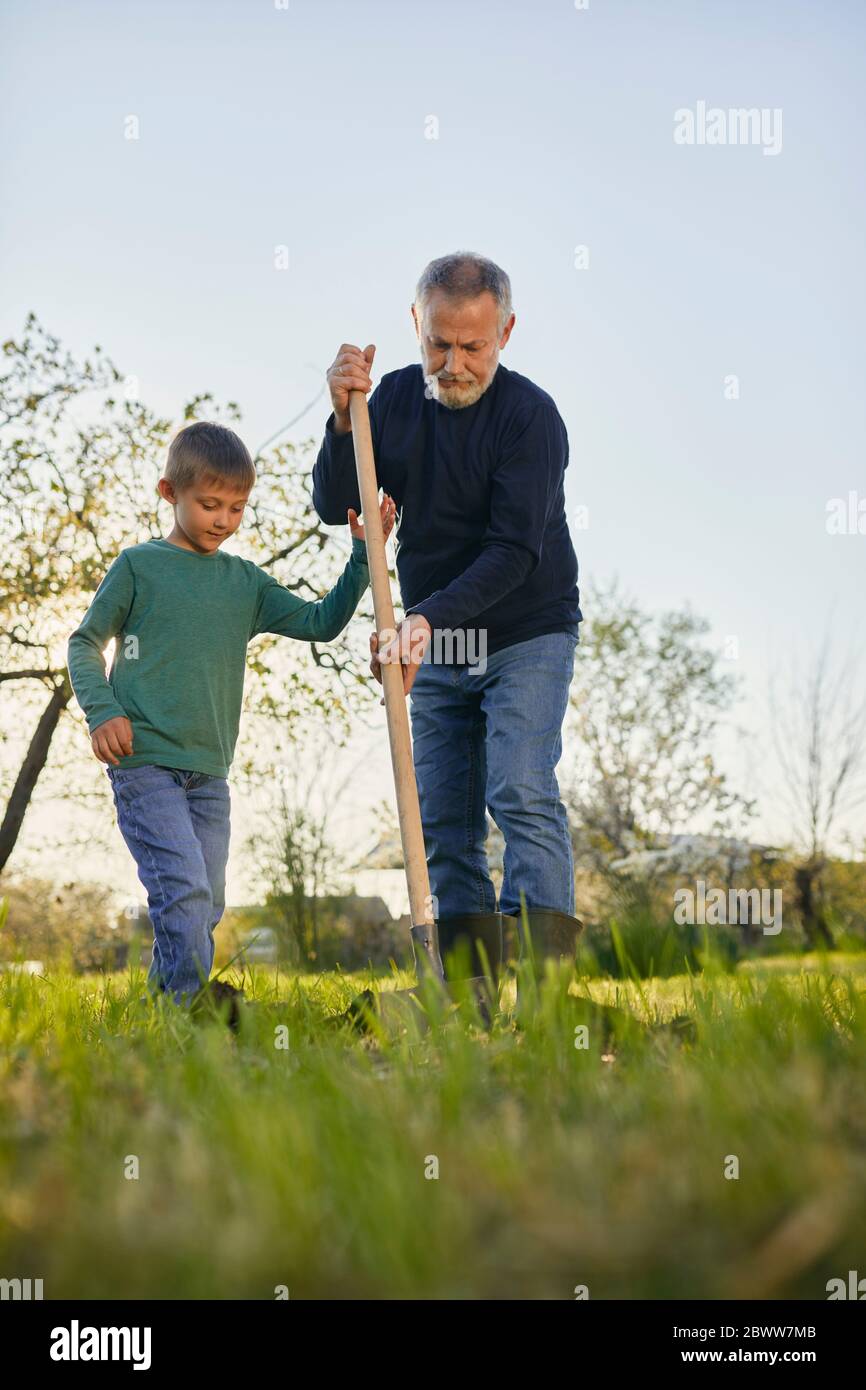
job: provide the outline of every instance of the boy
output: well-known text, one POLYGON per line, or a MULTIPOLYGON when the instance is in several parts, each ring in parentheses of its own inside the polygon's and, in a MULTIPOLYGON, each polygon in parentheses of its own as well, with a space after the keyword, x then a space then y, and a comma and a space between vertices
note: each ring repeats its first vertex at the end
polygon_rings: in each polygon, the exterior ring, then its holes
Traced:
MULTIPOLYGON (((259 633, 275 633, 311 642, 331 642, 346 628, 369 581, 364 533, 355 510, 348 510, 353 552, 338 582, 320 602, 304 602, 255 563, 219 549, 238 528, 257 473, 248 451, 236 433, 221 425, 199 421, 181 430, 173 440, 158 491, 174 510, 174 526, 168 538, 150 540, 121 551, 106 573, 83 620, 68 641, 68 669, 77 700, 85 712, 94 755, 107 766, 120 828, 147 894, 155 941, 147 986, 187 1003, 209 977, 214 955, 213 932, 222 915, 230 830, 228 774, 238 733, 248 642, 259 633), (102 654, 111 637, 118 639, 108 678, 102 654)), ((386 494, 380 508, 386 538, 393 526, 396 506, 386 494)))

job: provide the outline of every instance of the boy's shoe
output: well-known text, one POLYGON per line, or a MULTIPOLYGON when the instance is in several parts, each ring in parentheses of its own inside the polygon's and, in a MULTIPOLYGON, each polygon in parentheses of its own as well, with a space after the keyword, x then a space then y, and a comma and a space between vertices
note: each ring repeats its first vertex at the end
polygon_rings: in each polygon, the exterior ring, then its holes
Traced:
POLYGON ((231 1029, 236 1032, 240 1029, 241 1003, 245 998, 244 991, 218 979, 214 979, 205 986, 193 1002, 191 1014, 211 1014, 213 1008, 223 1018, 231 1029))
MULTIPOLYGON (((190 1007, 191 1015, 202 1014, 211 1015, 211 1004, 218 1014, 224 1015, 229 1027, 234 1031, 238 1030, 240 1019, 240 1005, 245 999, 244 991, 218 979, 213 981, 200 992, 190 1007)), ((155 998, 152 994, 139 997, 138 1003, 142 1006, 155 1004, 155 998)))

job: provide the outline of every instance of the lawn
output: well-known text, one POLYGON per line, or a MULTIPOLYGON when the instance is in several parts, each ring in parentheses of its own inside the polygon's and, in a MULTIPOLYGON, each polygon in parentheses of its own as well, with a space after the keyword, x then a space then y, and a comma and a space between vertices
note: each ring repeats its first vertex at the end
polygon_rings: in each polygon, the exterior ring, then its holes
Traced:
POLYGON ((332 1021, 367 977, 290 977, 262 967, 246 982, 253 999, 237 1036, 220 1023, 141 1004, 142 977, 0 976, 0 1277, 42 1278, 46 1298, 274 1298, 281 1288, 292 1298, 573 1298, 579 1285, 593 1298, 824 1298, 827 1279, 866 1269, 866 976, 863 956, 775 959, 770 966, 643 982, 547 980, 524 1027, 512 1022, 513 984, 490 1032, 454 1013, 426 1031, 366 1038, 332 1021), (683 1013, 693 1021, 685 1032, 658 1026, 683 1013), (599 1011, 599 1004, 631 1010, 637 1022, 599 1011))

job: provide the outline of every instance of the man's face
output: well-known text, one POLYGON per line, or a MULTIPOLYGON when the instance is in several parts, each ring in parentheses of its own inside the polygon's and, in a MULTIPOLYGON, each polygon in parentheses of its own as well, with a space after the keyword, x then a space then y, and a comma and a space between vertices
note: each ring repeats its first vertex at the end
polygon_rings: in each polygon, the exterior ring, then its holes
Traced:
POLYGON ((175 530, 180 533, 178 540, 185 538, 193 549, 206 553, 214 551, 237 530, 241 522, 250 490, 238 490, 236 486, 221 480, 205 477, 189 487, 178 491, 165 479, 160 480, 159 489, 162 495, 175 506, 175 530))
POLYGON ((499 361, 499 353, 510 337, 514 322, 513 313, 500 334, 498 330, 498 306, 493 294, 486 292, 472 299, 456 300, 435 289, 421 305, 411 307, 420 347, 425 378, 434 398, 449 409, 460 409, 474 404, 491 383, 499 361))

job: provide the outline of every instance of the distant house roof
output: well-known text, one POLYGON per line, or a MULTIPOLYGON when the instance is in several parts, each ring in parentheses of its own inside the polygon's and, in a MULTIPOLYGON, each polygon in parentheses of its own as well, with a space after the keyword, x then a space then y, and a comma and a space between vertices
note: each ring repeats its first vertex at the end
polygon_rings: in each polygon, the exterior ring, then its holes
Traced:
POLYGON ((755 854, 767 861, 779 858, 783 852, 778 848, 731 837, 688 834, 659 836, 660 846, 650 849, 636 849, 629 854, 612 861, 609 866, 613 871, 645 871, 668 868, 688 871, 690 864, 697 866, 711 858, 727 859, 734 869, 746 868, 755 854))
POLYGON ((320 903, 343 915, 351 921, 359 921, 372 922, 377 924, 390 923, 394 920, 391 912, 381 896, 366 896, 353 893, 344 895, 327 895, 320 898, 320 903))

